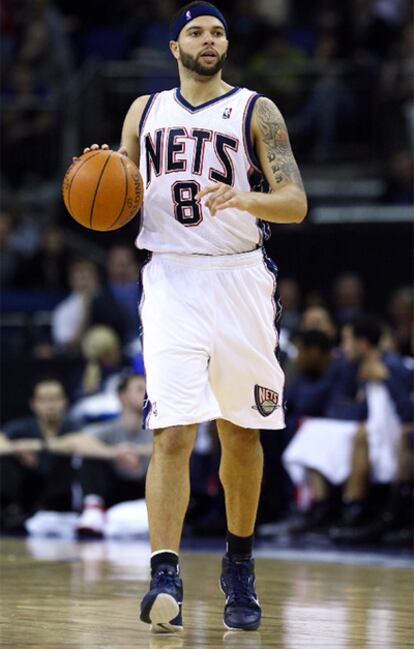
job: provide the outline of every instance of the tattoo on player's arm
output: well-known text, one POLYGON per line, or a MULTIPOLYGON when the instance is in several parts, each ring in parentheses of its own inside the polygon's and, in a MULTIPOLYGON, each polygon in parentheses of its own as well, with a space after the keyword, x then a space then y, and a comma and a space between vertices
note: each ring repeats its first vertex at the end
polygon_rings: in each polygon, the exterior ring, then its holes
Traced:
POLYGON ((277 184, 294 183, 304 190, 300 173, 292 152, 286 127, 284 120, 279 111, 274 104, 264 98, 260 98, 257 102, 256 106, 258 123, 261 134, 261 138, 266 148, 267 159, 270 164, 273 175, 277 184))

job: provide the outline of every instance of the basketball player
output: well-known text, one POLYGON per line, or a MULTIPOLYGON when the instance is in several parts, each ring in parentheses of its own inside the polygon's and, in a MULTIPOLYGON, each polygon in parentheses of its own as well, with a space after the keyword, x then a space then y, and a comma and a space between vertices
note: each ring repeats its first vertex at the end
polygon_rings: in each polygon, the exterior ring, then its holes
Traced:
POLYGON ((147 426, 154 430, 154 451, 148 471, 146 491, 152 551, 150 589, 141 602, 141 620, 151 624, 153 632, 172 632, 183 628, 181 608, 183 593, 178 557, 182 526, 189 499, 189 462, 198 422, 217 419, 222 452, 220 474, 225 493, 228 529, 227 551, 223 559, 220 587, 226 596, 224 623, 227 628, 251 630, 259 628, 261 612, 255 589, 254 564, 252 558, 253 535, 262 477, 263 456, 258 429, 283 429, 283 374, 275 354, 278 342, 276 324, 281 311, 276 292, 277 267, 267 258, 262 246, 268 223, 299 223, 307 212, 306 198, 283 118, 273 102, 247 89, 229 86, 221 77, 228 48, 228 24, 219 9, 207 2, 194 2, 182 8, 171 24, 170 49, 179 66, 180 88, 136 99, 125 118, 120 151, 139 164, 146 191, 137 246, 153 253, 143 272, 143 295, 141 311, 149 406, 147 426))

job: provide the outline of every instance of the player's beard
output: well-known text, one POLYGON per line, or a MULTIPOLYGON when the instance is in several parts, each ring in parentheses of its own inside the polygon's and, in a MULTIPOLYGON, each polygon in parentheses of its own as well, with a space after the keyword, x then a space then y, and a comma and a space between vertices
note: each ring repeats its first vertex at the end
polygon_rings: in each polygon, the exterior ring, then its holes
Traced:
POLYGON ((220 57, 218 59, 215 65, 208 67, 203 65, 200 61, 200 57, 197 59, 187 52, 185 52, 179 45, 180 60, 182 64, 185 68, 198 74, 202 76, 213 76, 223 68, 227 55, 227 51, 220 57))

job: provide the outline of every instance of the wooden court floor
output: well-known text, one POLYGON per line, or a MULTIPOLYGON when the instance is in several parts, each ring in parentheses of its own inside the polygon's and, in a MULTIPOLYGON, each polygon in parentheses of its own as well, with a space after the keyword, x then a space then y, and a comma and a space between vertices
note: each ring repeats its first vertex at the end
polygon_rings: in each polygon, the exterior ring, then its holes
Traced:
POLYGON ((145 542, 97 542, 84 544, 68 541, 45 539, 4 539, 0 542, 1 580, 1 622, 0 647, 10 649, 219 649, 226 647, 246 649, 406 649, 414 646, 413 611, 413 573, 410 568, 268 559, 256 559, 258 589, 264 613, 262 627, 258 632, 226 632, 222 624, 223 597, 217 586, 221 555, 214 553, 183 552, 182 571, 185 589, 184 612, 185 632, 176 636, 151 636, 146 626, 137 620, 138 603, 147 588, 149 548, 145 542))

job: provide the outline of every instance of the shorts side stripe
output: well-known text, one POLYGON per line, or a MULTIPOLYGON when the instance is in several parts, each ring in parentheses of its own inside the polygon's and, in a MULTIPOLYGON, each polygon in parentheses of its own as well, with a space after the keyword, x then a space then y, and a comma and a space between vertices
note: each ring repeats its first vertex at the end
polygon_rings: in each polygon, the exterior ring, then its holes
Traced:
POLYGON ((267 255, 263 247, 263 262, 267 271, 272 276, 273 286, 272 300, 274 315, 274 326, 276 333, 276 337, 277 343, 275 349, 275 355, 278 356, 278 345, 280 329, 280 324, 283 310, 278 289, 278 284, 277 280, 278 276, 278 268, 274 262, 267 255))
MULTIPOLYGON (((141 268, 138 281, 140 289, 141 298, 138 307, 140 322, 139 338, 140 338, 142 353, 144 348, 144 337, 142 321, 142 310, 145 299, 145 294, 143 284, 143 273, 145 268, 150 262, 152 257, 152 253, 150 251, 147 258, 141 268)), ((152 408, 151 403, 149 400, 147 392, 145 394, 143 413, 143 424, 145 429, 149 428, 148 427, 148 423, 152 408)))

